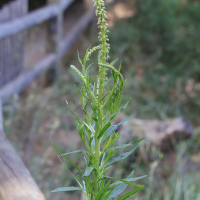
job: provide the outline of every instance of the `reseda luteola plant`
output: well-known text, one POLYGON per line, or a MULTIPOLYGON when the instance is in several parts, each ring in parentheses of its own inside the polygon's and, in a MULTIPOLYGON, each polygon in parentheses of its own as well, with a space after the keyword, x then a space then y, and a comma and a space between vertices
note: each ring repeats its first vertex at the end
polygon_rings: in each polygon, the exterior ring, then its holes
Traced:
POLYGON ((63 154, 53 142, 51 141, 54 148, 59 153, 58 157, 67 170, 72 174, 80 187, 64 187, 53 190, 52 192, 65 191, 82 190, 86 200, 110 200, 114 199, 122 192, 123 192, 127 185, 134 186, 133 190, 121 196, 118 200, 126 199, 135 194, 144 188, 144 186, 131 182, 142 178, 145 176, 133 178, 134 171, 132 171, 127 179, 119 179, 107 176, 106 173, 112 166, 111 165, 115 162, 126 158, 138 147, 138 143, 131 151, 122 154, 114 158, 111 158, 118 149, 128 147, 141 141, 142 139, 130 144, 126 144, 115 147, 115 142, 120 138, 120 134, 115 132, 119 125, 130 118, 130 117, 115 125, 111 125, 116 116, 128 105, 130 99, 128 99, 124 106, 120 106, 123 98, 123 93, 126 81, 125 82, 122 75, 120 72, 121 64, 118 70, 113 67, 117 60, 114 61, 109 64, 108 63, 110 45, 108 43, 109 40, 107 34, 108 30, 106 20, 107 17, 103 0, 93 0, 96 11, 96 15, 98 16, 99 40, 101 44, 92 48, 87 50, 83 61, 78 57, 82 68, 82 72, 78 70, 74 65, 70 67, 76 72, 82 83, 80 93, 75 86, 76 91, 80 98, 84 112, 84 118, 82 119, 75 115, 67 103, 69 110, 76 118, 78 125, 78 131, 81 139, 87 150, 80 150, 73 152, 63 154), (91 65, 87 66, 87 64, 92 53, 97 50, 99 51, 98 58, 98 63, 99 69, 96 83, 92 81, 94 77, 89 77, 89 69, 91 65), (83 153, 85 161, 85 170, 81 169, 72 162, 67 156, 67 155, 72 153, 83 153), (78 170, 78 175, 75 177, 64 164, 60 158, 62 156, 78 170), (109 69, 111 71, 112 77, 108 79, 106 73, 109 69), (112 88, 109 87, 108 82, 112 80, 113 81, 112 88), (111 179, 116 182, 111 183, 111 179), (87 108, 89 104, 91 108, 87 108))

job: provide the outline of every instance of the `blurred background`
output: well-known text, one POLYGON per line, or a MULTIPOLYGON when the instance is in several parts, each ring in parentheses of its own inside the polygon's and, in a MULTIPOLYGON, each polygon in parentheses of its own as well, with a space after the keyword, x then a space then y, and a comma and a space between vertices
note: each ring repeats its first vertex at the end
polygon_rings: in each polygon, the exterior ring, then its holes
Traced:
MULTIPOLYGON (((200 0, 107 0, 106 5, 108 13, 109 37, 111 47, 110 60, 119 59, 118 64, 122 63, 122 72, 127 81, 124 102, 130 97, 132 97, 130 104, 116 120, 121 120, 127 115, 133 115, 132 119, 120 128, 124 133, 120 142, 129 142, 144 136, 146 140, 142 142, 138 151, 122 162, 115 165, 109 173, 118 178, 124 178, 135 168, 135 176, 149 175, 137 183, 146 184, 145 188, 138 196, 144 196, 143 200, 200 200, 200 44, 200 0)), ((74 83, 79 88, 80 84, 75 75, 70 68, 70 63, 80 68, 77 56, 77 49, 82 59, 89 45, 98 45, 96 21, 94 17, 86 23, 80 20, 88 8, 83 0, 76 0, 64 11, 63 28, 62 32, 64 40, 68 42, 63 48, 61 56, 57 50, 56 41, 59 37, 55 17, 16 35, 12 35, 10 39, 0 38, 0 94, 8 90, 6 86, 22 73, 21 67, 25 73, 33 66, 42 66, 44 73, 31 83, 23 82, 26 88, 18 94, 15 92, 6 99, 3 104, 3 123, 5 133, 27 166, 37 183, 48 200, 67 199, 65 200, 81 199, 80 192, 60 193, 51 194, 51 190, 59 187, 76 185, 75 181, 56 158, 49 156, 49 154, 56 154, 50 142, 50 138, 65 152, 84 148, 77 132, 75 119, 68 110, 65 101, 67 100, 73 111, 81 117, 83 113, 80 102, 74 88, 74 83), (58 71, 55 67, 47 69, 43 63, 43 58, 53 59, 55 55, 54 61, 60 66, 58 71), (70 30, 76 30, 76 36, 72 39, 70 30), (16 52, 9 57, 10 48, 16 52)), ((51 1, 42 0, 29 0, 28 5, 15 15, 13 19, 33 13, 51 4, 51 1)), ((5 6, 10 2, 1 0, 0 7, 0 26, 8 21, 1 16, 5 16, 5 6)), ((98 54, 93 54, 90 61, 94 66, 91 70, 91 74, 96 74, 97 66, 95 67, 98 54)), ((83 162, 81 155, 77 155, 77 157, 71 156, 72 160, 81 166, 83 162)), ((136 200, 138 198, 132 197, 128 199, 136 200)), ((71 170, 76 173, 74 169, 68 165, 71 170)))

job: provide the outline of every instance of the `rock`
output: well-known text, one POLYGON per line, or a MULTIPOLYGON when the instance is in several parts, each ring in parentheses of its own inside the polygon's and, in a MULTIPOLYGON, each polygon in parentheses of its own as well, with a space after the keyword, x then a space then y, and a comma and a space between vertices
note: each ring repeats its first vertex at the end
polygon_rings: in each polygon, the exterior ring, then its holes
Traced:
MULTIPOLYGON (((182 140, 193 136, 194 134, 193 128, 191 124, 188 120, 181 118, 169 119, 165 121, 153 120, 147 120, 132 118, 134 119, 130 119, 121 125, 118 130, 119 132, 123 132, 120 139, 119 138, 119 143, 122 143, 122 140, 126 140, 131 137, 137 136, 140 138, 144 137, 148 140, 154 145, 162 151, 165 152, 170 150, 174 148, 173 147, 174 142, 178 142, 182 140)), ((125 116, 121 115, 120 115, 115 119, 115 123, 117 123, 125 118, 125 116)))

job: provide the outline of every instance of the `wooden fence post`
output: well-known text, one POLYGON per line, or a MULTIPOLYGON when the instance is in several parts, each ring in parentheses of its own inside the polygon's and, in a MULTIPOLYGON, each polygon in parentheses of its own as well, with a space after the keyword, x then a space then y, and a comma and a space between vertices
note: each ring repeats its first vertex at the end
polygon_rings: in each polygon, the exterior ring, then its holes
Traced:
POLYGON ((62 0, 48 0, 48 4, 57 4, 59 12, 56 20, 56 36, 55 40, 56 50, 55 48, 56 54, 56 58, 55 65, 54 69, 55 67, 56 77, 58 78, 61 72, 60 73, 61 69, 61 63, 60 46, 60 42, 62 41, 63 33, 63 16, 64 12, 62 8, 62 0))
MULTIPOLYGON (((25 37, 25 33, 23 32, 24 33, 20 33, 7 37, 0 41, 0 70, 2 75, 0 75, 0 87, 2 87, 19 74, 20 74, 23 69, 24 61, 24 53, 25 37)), ((18 18, 26 15, 28 11, 28 0, 16 0, 5 5, 0 11, 0 24, 12 22, 12 21, 17 19, 18 18)))

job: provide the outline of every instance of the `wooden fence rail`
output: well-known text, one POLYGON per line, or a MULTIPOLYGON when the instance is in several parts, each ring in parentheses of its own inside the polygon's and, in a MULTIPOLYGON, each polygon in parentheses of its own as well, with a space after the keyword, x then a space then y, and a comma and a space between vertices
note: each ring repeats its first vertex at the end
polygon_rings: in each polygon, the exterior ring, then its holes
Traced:
MULTIPOLYGON (((90 0, 84 0, 87 5, 87 10, 82 17, 77 20, 74 25, 68 32, 65 36, 64 34, 63 36, 64 12, 73 2, 76 2, 76 0, 59 0, 61 1, 49 0, 54 2, 58 2, 58 4, 52 4, 19 18, 7 23, 0 24, 0 41, 10 36, 15 35, 32 27, 45 22, 53 18, 56 18, 56 30, 55 50, 49 54, 46 55, 31 67, 28 72, 23 70, 23 65, 22 70, 20 74, 14 79, 10 81, 0 89, 0 98, 2 99, 2 103, 5 103, 14 93, 18 93, 22 90, 37 77, 43 72, 48 69, 54 66, 59 75, 60 61, 61 58, 75 40, 88 24, 92 21, 94 17, 94 13, 92 8, 90 5, 92 1, 90 0)), ((7 65, 7 70, 9 67, 7 65)))
POLYGON ((0 39, 16 34, 31 27, 41 23, 48 20, 49 19, 58 15, 58 7, 54 5, 49 5, 49 6, 39 9, 36 11, 27 15, 26 15, 8 23, 0 24, 0 39))

